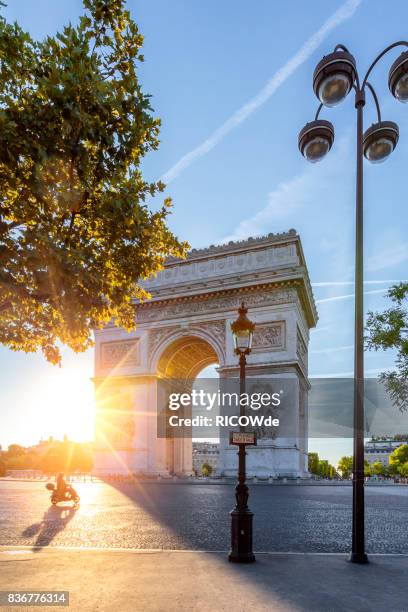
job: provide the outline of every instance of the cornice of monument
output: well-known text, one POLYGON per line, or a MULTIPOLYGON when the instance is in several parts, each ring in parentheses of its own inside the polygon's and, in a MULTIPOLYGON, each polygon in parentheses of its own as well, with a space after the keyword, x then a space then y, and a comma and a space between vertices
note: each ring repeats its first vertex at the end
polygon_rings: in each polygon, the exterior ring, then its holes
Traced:
POLYGON ((280 243, 286 243, 300 238, 295 229, 291 228, 287 232, 275 233, 270 233, 266 235, 254 237, 250 237, 246 239, 234 241, 217 245, 212 245, 202 248, 194 248, 189 251, 185 259, 171 257, 165 262, 165 267, 169 267, 176 264, 182 264, 196 260, 205 259, 216 256, 222 256, 228 254, 239 253, 264 247, 270 245, 276 245, 280 243))
POLYGON ((185 303, 204 302, 217 298, 261 293, 266 291, 288 289, 296 289, 303 306, 310 327, 314 327, 317 323, 318 317, 308 277, 301 274, 291 278, 278 280, 270 282, 253 282, 248 285, 243 285, 238 287, 222 288, 216 288, 213 290, 205 290, 201 289, 199 292, 186 295, 181 295, 156 297, 142 303, 135 304, 136 311, 146 311, 164 308, 172 305, 185 303))
POLYGON ((286 232, 264 235, 218 245, 211 245, 206 248, 191 250, 185 259, 173 258, 167 260, 162 271, 141 283, 151 296, 150 300, 139 307, 135 302, 137 309, 152 308, 156 304, 174 304, 189 300, 201 299, 205 301, 207 296, 213 297, 230 293, 259 291, 265 288, 282 287, 284 283, 297 283, 303 308, 310 326, 315 327, 318 317, 300 237, 294 228, 286 232))

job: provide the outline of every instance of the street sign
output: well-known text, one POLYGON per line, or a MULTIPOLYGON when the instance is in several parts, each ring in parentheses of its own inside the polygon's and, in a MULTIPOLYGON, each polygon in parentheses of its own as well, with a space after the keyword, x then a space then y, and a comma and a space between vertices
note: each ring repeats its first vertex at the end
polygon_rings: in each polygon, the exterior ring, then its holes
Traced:
POLYGON ((247 445, 256 445, 257 443, 256 437, 255 433, 245 432, 236 432, 230 431, 230 439, 228 443, 238 445, 242 444, 247 445))

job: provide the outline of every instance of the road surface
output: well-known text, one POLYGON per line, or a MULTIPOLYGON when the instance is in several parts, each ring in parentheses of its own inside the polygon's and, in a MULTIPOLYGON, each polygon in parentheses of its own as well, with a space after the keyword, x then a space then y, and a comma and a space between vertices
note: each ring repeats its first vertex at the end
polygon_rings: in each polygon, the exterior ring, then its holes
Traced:
MULTIPOLYGON (((0 481, 0 546, 50 546, 118 548, 224 551, 229 548, 230 534, 229 512, 234 505, 234 487, 229 485, 158 483, 133 485, 127 484, 110 485, 100 482, 74 484, 81 497, 80 507, 76 510, 69 505, 52 507, 43 482, 0 481)), ((267 485, 250 487, 250 506, 254 513, 254 551, 306 552, 347 552, 350 548, 351 514, 351 498, 352 490, 350 486, 326 486, 267 485)), ((367 550, 373 553, 408 553, 408 486, 371 486, 366 488, 366 516, 367 550)))

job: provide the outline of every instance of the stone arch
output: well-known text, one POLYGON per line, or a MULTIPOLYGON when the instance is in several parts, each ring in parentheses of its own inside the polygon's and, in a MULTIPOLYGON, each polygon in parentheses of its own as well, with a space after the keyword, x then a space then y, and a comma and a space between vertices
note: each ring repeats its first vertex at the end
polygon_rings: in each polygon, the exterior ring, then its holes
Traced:
MULTIPOLYGON (((160 378, 194 379, 201 369, 212 363, 218 363, 220 379, 233 378, 239 373, 229 324, 236 318, 239 305, 244 301, 256 326, 251 354, 248 359, 247 375, 277 378, 283 375, 291 377, 299 387, 299 399, 295 406, 298 416, 291 441, 279 440, 271 446, 261 445, 248 451, 247 472, 258 475, 281 473, 302 476, 307 475, 307 444, 300 444, 307 430, 308 349, 309 329, 317 324, 317 313, 300 238, 294 229, 290 231, 191 251, 185 259, 170 258, 156 277, 141 282, 152 298, 142 303, 134 301, 137 328, 130 334, 110 323, 104 329, 95 331, 95 385, 98 392, 109 384, 121 390, 116 406, 115 426, 118 434, 112 444, 114 450, 101 442, 95 446, 95 473, 127 472, 160 475, 166 472, 166 436, 158 435, 158 399, 162 400, 160 378), (123 411, 129 412, 132 428, 122 421, 123 411)), ((236 475, 236 448, 229 445, 227 440, 220 440, 219 472, 227 476, 236 475)), ((179 468, 175 471, 185 473, 191 472, 191 451, 181 444, 179 468)))
POLYGON ((225 352, 224 348, 214 335, 205 330, 198 328, 190 328, 187 330, 177 330, 169 333, 161 338, 151 357, 150 367, 150 371, 156 373, 160 376, 188 379, 195 378, 201 370, 210 365, 217 363, 221 368, 225 363, 225 352))
MULTIPOLYGON (((170 387, 172 391, 185 392, 190 392, 197 376, 205 367, 215 364, 220 365, 219 351, 216 340, 199 331, 190 330, 183 333, 176 333, 165 339, 159 348, 155 361, 155 371, 158 377, 174 380, 170 387)), ((192 463, 192 428, 186 431, 185 437, 175 438, 166 438, 166 469, 171 474, 191 473, 193 468, 192 463)), ((191 410, 185 409, 183 417, 192 417, 191 410)))

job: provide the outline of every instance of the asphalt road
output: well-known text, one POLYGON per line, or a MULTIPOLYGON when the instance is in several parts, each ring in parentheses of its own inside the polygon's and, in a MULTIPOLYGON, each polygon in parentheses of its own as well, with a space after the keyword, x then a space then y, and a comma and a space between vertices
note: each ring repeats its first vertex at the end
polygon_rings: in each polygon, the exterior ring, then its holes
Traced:
MULTIPOLYGON (((77 511, 68 506, 51 507, 44 483, 0 481, 0 545, 59 546, 158 549, 180 549, 224 551, 229 548, 229 514, 234 502, 234 488, 229 485, 142 484, 138 485, 91 483, 75 485, 81 497, 81 504, 77 511)), ((350 547, 351 513, 351 486, 251 486, 250 493, 250 506, 254 513, 254 551, 309 552, 347 552, 350 547)), ((404 486, 366 487, 366 516, 367 550, 373 553, 408 553, 408 487, 404 486)))

